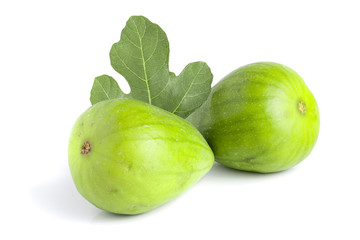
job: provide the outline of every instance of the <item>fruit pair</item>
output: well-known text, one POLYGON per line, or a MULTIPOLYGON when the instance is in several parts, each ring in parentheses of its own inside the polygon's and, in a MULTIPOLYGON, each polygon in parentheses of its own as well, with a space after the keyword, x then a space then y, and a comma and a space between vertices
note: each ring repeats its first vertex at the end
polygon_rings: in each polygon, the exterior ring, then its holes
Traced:
POLYGON ((83 113, 76 122, 71 134, 69 146, 69 161, 71 173, 78 190, 83 196, 96 206, 107 211, 122 214, 137 214, 151 210, 183 192, 203 176, 211 169, 214 159, 227 166, 242 170, 260 172, 274 172, 288 169, 303 160, 311 151, 316 141, 319 128, 319 114, 315 99, 302 80, 294 71, 282 65, 273 63, 256 63, 237 69, 222 80, 213 88, 209 97, 203 105, 187 118, 190 123, 177 116, 154 106, 136 100, 120 99, 105 101, 96 104, 83 113))

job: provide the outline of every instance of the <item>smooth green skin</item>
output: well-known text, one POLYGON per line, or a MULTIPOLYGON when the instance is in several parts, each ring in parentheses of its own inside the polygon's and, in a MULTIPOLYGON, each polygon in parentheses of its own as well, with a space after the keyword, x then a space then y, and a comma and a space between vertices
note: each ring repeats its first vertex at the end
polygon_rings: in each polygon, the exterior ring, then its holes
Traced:
POLYGON ((229 167, 241 170, 266 173, 285 170, 299 163, 309 155, 317 139, 319 131, 319 113, 316 101, 302 79, 295 71, 281 64, 266 62, 259 62, 239 68, 222 79, 213 89, 207 101, 197 110, 187 118, 203 135, 214 152, 216 161, 229 167), (306 105, 306 111, 303 115, 297 106, 301 100, 306 105))
POLYGON ((77 189, 86 199, 99 208, 111 212, 121 214, 136 214, 148 211, 162 204, 178 195, 195 183, 210 170, 214 162, 214 156, 209 146, 201 134, 190 124, 181 118, 157 107, 136 100, 126 99, 116 99, 97 103, 83 113, 77 120, 72 130, 69 143, 68 153, 70 170, 77 189), (89 154, 81 154, 81 148, 86 140, 92 145, 89 154))

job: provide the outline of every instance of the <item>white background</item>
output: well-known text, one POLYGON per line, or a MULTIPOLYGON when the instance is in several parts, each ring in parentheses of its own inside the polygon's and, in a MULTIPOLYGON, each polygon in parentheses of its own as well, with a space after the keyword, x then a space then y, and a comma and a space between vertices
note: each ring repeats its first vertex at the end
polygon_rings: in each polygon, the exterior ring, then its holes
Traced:
POLYGON ((253 239, 360 239, 360 156, 360 113, 359 89, 360 75, 360 8, 357 1, 255 1, 134 1, 0 1, 0 99, 1 109, 0 140, 1 158, 0 173, 1 195, 0 202, 0 239, 253 239), (254 174, 232 170, 216 164, 210 172, 188 191, 166 204, 150 212, 136 216, 125 216, 110 214, 95 208, 78 194, 72 181, 67 164, 67 145, 71 127, 78 116, 90 106, 89 95, 94 77, 103 74, 112 75, 127 92, 125 80, 111 68, 108 54, 112 43, 119 41, 120 33, 130 15, 143 15, 161 26, 167 34, 170 44, 170 70, 178 74, 187 63, 200 60, 208 62, 214 75, 214 83, 236 68, 256 61, 270 61, 282 63, 292 68, 302 76, 318 101, 321 118, 321 127, 318 141, 311 155, 295 168, 276 174, 254 174))

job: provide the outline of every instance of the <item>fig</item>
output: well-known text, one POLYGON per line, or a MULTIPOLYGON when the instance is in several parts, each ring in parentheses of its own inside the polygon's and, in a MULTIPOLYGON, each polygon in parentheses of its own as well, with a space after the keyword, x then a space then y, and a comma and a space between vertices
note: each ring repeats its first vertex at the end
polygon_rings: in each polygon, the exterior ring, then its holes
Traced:
POLYGON ((127 99, 116 99, 97 103, 84 112, 76 121, 71 132, 68 149, 68 157, 71 174, 77 189, 83 197, 97 207, 109 212, 121 214, 137 214, 146 212, 168 201, 183 192, 195 183, 211 169, 214 159, 212 151, 202 135, 189 123, 183 119, 162 109, 137 100, 127 99))
POLYGON ((208 99, 203 105, 187 118, 203 135, 214 152, 216 161, 229 167, 241 170, 266 173, 282 171, 292 167, 300 162, 308 156, 312 150, 318 137, 320 123, 318 106, 314 97, 300 76, 290 68, 280 64, 268 62, 260 62, 247 65, 234 71, 222 79, 218 84, 214 86, 208 99))

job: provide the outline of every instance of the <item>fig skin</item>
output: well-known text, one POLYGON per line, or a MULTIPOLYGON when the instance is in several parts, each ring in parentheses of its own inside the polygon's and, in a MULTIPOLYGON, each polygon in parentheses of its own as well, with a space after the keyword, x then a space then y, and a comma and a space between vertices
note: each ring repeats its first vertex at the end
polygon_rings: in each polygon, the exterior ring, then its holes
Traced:
POLYGON ((146 212, 168 201, 183 192, 196 182, 210 170, 214 162, 214 156, 209 146, 201 134, 190 124, 183 119, 173 114, 159 108, 140 101, 128 99, 117 99, 97 103, 84 112, 77 120, 72 130, 69 142, 68 155, 71 174, 75 184, 80 194, 97 207, 109 212, 121 214, 137 214, 146 212))
POLYGON ((318 106, 315 99, 301 77, 293 70, 283 65, 269 62, 260 62, 244 66, 234 71, 225 77, 215 86, 206 102, 191 115, 187 119, 203 134, 213 151, 217 162, 232 168, 247 171, 266 173, 283 171, 296 165, 308 156, 312 150, 318 137, 320 122, 318 106))

